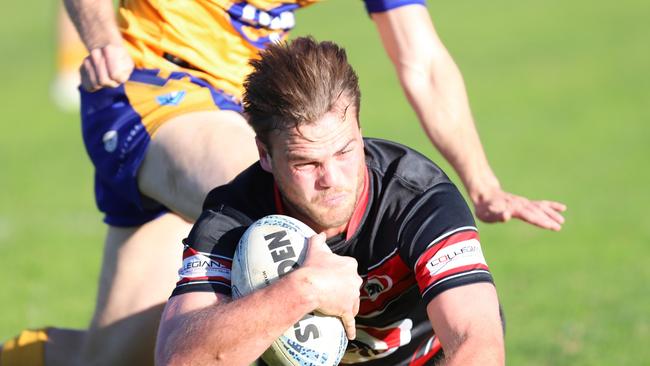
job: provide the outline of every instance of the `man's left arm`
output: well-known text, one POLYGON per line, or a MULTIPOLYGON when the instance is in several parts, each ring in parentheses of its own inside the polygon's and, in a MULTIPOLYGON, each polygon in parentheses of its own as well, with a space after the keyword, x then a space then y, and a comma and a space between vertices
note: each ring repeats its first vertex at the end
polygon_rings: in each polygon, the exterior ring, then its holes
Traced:
POLYGON ((462 75, 436 32, 426 7, 421 5, 408 5, 386 10, 380 8, 375 11, 368 6, 385 48, 396 69, 402 87, 430 140, 456 170, 463 182, 473 202, 477 217, 486 222, 502 222, 517 218, 545 229, 560 230, 565 218, 559 213, 565 210, 565 205, 551 201, 532 201, 524 197, 505 192, 489 165, 472 118, 462 75))
POLYGON ((433 328, 442 345, 445 355, 446 365, 505 365, 504 337, 496 290, 492 283, 480 282, 453 288, 443 292, 430 301, 427 307, 427 312, 433 328))

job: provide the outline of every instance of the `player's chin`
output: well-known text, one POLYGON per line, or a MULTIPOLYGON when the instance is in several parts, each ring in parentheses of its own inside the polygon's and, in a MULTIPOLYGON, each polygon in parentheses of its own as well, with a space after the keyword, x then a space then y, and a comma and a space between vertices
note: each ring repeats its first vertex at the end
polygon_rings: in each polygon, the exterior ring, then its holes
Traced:
POLYGON ((322 227, 333 228, 339 227, 343 225, 347 224, 351 216, 351 210, 347 209, 343 209, 339 207, 321 207, 317 216, 318 222, 322 227))

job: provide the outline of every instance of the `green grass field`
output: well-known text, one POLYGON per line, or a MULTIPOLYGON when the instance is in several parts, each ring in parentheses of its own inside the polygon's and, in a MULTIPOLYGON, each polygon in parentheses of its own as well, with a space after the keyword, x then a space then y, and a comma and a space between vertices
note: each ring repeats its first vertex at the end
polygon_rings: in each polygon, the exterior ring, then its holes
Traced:
MULTIPOLYGON (((565 228, 559 233, 545 232, 517 222, 501 225, 480 225, 483 247, 497 283, 508 320, 507 339, 508 365, 638 365, 650 363, 650 223, 649 206, 650 110, 650 49, 648 45, 650 2, 625 0, 615 4, 580 0, 570 2, 555 0, 535 3, 497 0, 489 2, 428 2, 438 30, 464 74, 477 124, 492 165, 506 189, 536 198, 553 198, 568 203, 565 228)), ((2 114, 0 147, 0 340, 4 340, 23 328, 47 325, 83 327, 88 323, 93 307, 104 229, 94 204, 91 166, 82 145, 77 115, 58 112, 49 100, 49 86, 54 70, 54 34, 55 4, 30 0, 4 4, 6 18, 0 25, 0 68, 3 73, 0 96, 2 114)), ((389 138, 412 145, 449 169, 421 132, 414 114, 407 103, 360 1, 332 0, 299 12, 297 34, 313 34, 320 39, 332 39, 349 48, 350 57, 362 80, 362 119, 365 135, 389 138)))

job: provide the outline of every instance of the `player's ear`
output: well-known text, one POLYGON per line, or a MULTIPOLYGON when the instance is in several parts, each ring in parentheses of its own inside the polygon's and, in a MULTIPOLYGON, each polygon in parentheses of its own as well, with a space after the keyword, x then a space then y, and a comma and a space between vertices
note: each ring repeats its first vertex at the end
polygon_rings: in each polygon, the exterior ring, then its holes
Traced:
POLYGON ((269 150, 265 144, 256 136, 255 139, 258 151, 259 158, 261 167, 267 172, 272 173, 272 163, 271 156, 269 150))

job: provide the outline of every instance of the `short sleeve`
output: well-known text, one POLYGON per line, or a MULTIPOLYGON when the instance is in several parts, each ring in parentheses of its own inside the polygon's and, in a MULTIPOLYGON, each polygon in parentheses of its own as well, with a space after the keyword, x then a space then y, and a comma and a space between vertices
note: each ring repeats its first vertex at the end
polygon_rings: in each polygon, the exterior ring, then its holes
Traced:
POLYGON ((437 185, 419 197, 412 207, 400 238, 401 248, 400 253, 405 262, 413 271, 423 299, 427 303, 440 293, 452 288, 472 283, 493 281, 482 252, 478 234, 472 214, 457 188, 451 182, 437 185))
POLYGON ((179 279, 171 297, 190 292, 213 292, 231 296, 231 274, 232 260, 239 240, 246 229, 252 221, 240 214, 232 215, 237 212, 221 205, 219 208, 207 210, 203 212, 184 241, 183 262, 182 266, 179 270, 179 279))
POLYGON ((403 6, 416 4, 426 6, 426 0, 364 0, 365 5, 368 13, 374 13, 383 12, 403 6))

